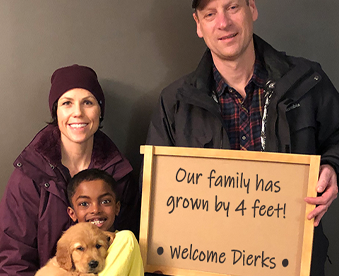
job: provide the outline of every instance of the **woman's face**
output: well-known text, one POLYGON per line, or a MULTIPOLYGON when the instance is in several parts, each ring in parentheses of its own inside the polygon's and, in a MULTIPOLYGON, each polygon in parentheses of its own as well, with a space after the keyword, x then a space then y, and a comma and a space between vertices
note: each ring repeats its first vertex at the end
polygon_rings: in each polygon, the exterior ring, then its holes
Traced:
POLYGON ((93 136, 99 127, 100 107, 96 99, 90 91, 79 88, 75 88, 64 93, 58 100, 57 113, 58 126, 61 133, 61 140, 63 144, 82 144, 93 140, 93 136))

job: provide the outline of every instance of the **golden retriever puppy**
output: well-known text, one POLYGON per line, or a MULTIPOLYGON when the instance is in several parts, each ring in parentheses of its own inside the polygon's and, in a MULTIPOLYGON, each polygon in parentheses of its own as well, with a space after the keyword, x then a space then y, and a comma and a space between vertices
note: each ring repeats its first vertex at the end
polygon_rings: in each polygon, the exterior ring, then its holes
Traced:
POLYGON ((62 235, 57 244, 57 249, 56 256, 49 260, 45 266, 38 270, 35 276, 52 276, 85 275, 93 275, 99 273, 105 267, 105 259, 107 254, 107 250, 113 241, 116 234, 100 230, 97 226, 87 222, 81 222, 71 227, 62 235))

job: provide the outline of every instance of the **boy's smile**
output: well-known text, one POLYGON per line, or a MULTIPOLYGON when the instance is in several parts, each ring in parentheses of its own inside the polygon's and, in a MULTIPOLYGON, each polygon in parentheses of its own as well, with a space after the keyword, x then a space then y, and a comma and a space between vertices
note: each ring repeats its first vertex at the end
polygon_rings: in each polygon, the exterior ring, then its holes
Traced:
POLYGON ((74 195, 72 198, 72 202, 73 208, 69 207, 68 209, 68 213, 73 220, 73 221, 84 222, 90 222, 97 226, 103 230, 109 230, 113 231, 113 225, 115 218, 115 216, 119 214, 120 208, 120 202, 116 202, 115 195, 108 184, 100 179, 89 181, 84 181, 77 187, 74 195))

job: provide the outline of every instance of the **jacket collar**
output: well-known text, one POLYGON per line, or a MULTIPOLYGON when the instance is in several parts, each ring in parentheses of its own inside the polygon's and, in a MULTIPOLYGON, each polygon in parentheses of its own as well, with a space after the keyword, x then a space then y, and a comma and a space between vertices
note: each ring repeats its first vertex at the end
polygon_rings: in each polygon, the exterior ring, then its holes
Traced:
POLYGON ((258 36, 254 34, 253 37, 255 50, 257 55, 262 61, 268 73, 268 79, 275 82, 283 76, 291 69, 292 65, 288 60, 286 55, 284 52, 280 52, 274 49, 273 47, 258 36))
POLYGON ((213 68, 213 61, 211 53, 209 49, 207 49, 204 54, 196 70, 188 76, 183 85, 181 89, 180 87, 176 96, 178 100, 181 100, 189 104, 195 105, 210 111, 214 115, 221 119, 220 113, 218 105, 212 97, 214 80, 212 66, 213 68))
POLYGON ((207 91, 211 91, 213 87, 212 88, 214 78, 213 77, 213 61, 211 53, 209 49, 206 49, 206 50, 201 60, 198 65, 197 69, 192 73, 188 79, 187 84, 188 84, 200 90, 207 91))
POLYGON ((48 125, 39 132, 36 136, 31 143, 32 148, 38 153, 44 157, 49 163, 55 166, 59 165, 61 162, 61 145, 60 132, 58 126, 48 125))

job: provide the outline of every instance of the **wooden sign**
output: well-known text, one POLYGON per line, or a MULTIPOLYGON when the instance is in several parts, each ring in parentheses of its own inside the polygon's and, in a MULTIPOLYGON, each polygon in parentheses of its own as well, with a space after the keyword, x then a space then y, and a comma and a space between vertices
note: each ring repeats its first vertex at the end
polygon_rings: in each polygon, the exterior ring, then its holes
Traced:
POLYGON ((306 215, 315 207, 304 202, 305 196, 316 196, 315 189, 318 177, 320 161, 320 156, 224 150, 170 147, 142 146, 141 151, 144 155, 143 183, 140 237, 140 246, 146 272, 160 272, 167 275, 226 275, 249 276, 309 276, 313 235, 313 220, 307 220, 306 215))

